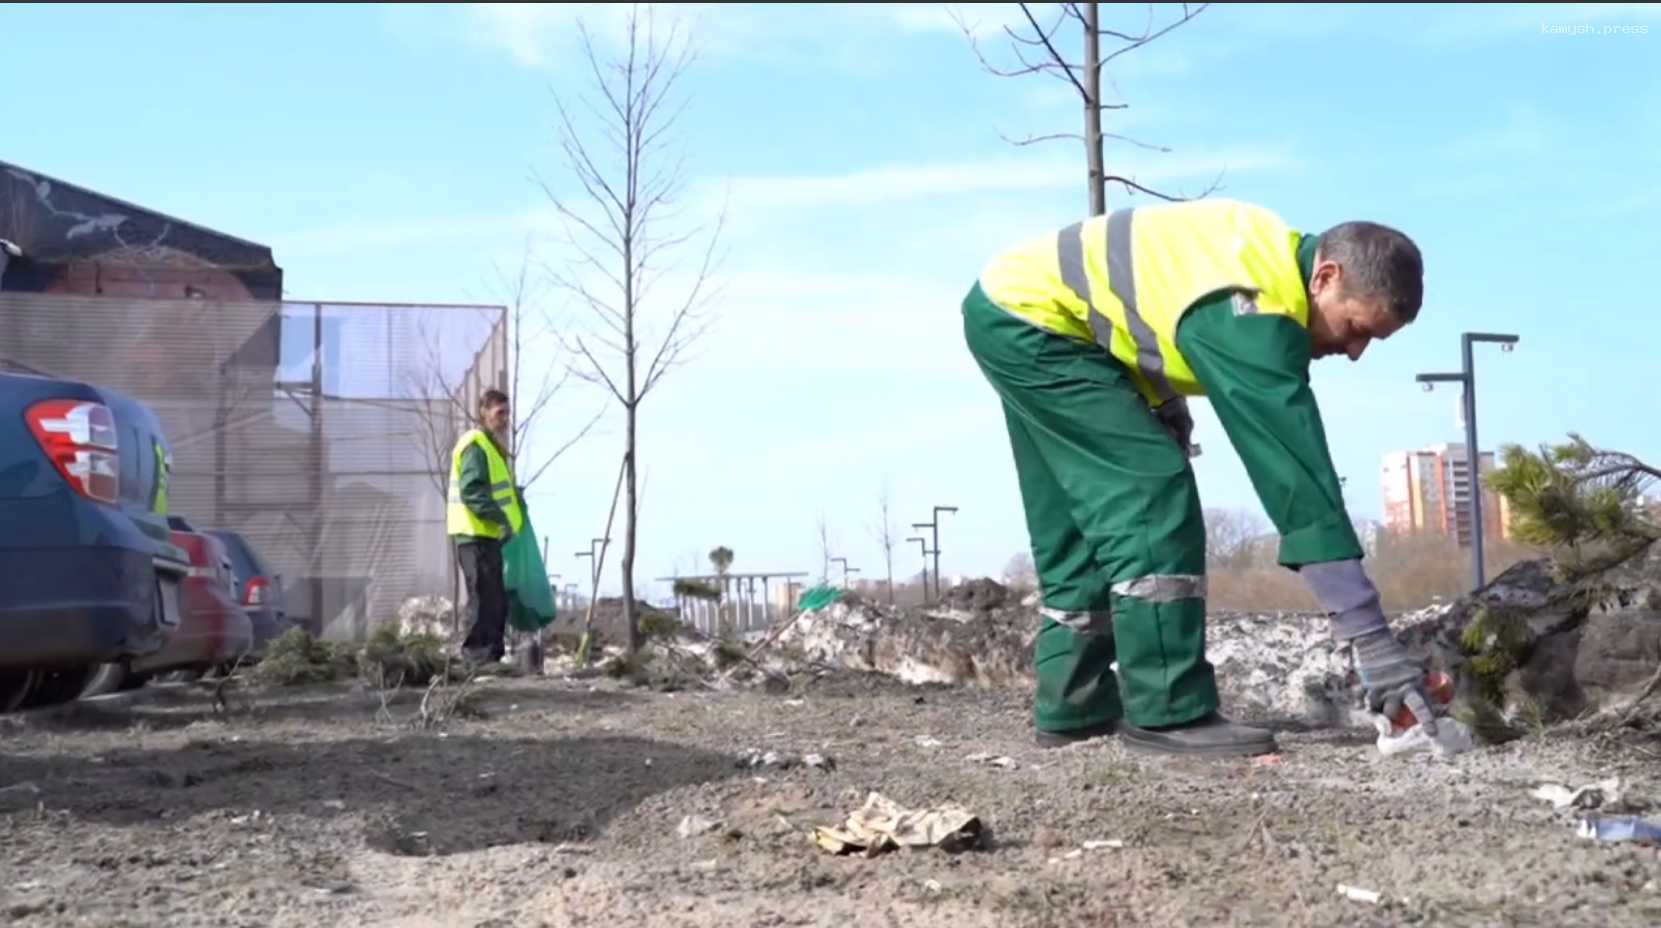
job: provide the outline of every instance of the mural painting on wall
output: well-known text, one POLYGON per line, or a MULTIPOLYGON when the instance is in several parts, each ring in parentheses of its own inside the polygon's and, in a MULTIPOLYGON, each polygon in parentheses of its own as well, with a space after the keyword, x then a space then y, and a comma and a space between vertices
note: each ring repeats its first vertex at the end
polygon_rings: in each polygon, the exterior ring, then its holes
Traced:
POLYGON ((280 300, 282 291, 282 270, 275 265, 270 248, 219 233, 0 161, 0 238, 9 242, 0 287, 7 291, 150 299, 200 299, 218 301, 280 300))

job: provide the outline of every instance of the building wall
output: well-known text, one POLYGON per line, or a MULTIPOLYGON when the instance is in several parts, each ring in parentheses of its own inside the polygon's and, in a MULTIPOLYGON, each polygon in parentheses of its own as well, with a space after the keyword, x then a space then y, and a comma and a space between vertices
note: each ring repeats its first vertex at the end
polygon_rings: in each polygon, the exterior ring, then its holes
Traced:
MULTIPOLYGON (((1468 474, 1468 458, 1463 444, 1445 444, 1422 449, 1387 453, 1380 464, 1385 529, 1398 534, 1430 532, 1457 539, 1462 547, 1470 544, 1469 495, 1473 490, 1468 474)), ((1485 538, 1501 539, 1510 538, 1510 508, 1503 498, 1487 488, 1482 488, 1485 538)), ((1492 452, 1483 452, 1480 461, 1480 473, 1487 474, 1497 466, 1492 452)))
POLYGON ((279 300, 282 295, 282 275, 269 248, 220 233, 0 161, 0 237, 19 245, 22 255, 5 262, 0 288, 12 292, 158 300, 197 299, 212 301, 279 300))

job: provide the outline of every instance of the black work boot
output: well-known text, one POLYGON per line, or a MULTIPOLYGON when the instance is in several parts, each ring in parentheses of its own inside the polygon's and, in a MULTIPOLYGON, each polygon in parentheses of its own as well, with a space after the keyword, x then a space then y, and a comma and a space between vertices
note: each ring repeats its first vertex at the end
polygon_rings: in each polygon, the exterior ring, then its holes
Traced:
POLYGON ((1118 723, 1112 719, 1094 726, 1064 731, 1037 731, 1035 737, 1037 745, 1042 748, 1059 748, 1114 734, 1118 723))
POLYGON ((1215 711, 1199 719, 1178 725, 1144 729, 1124 722, 1119 725, 1119 733, 1126 749, 1145 753, 1205 757, 1224 757, 1247 756, 1275 753, 1278 749, 1273 733, 1268 730, 1235 724, 1215 711))

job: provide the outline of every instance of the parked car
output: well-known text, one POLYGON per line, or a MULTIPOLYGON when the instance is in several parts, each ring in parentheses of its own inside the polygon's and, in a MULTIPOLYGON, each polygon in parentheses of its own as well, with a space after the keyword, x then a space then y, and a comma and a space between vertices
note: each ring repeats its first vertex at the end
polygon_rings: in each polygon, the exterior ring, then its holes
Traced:
POLYGON ((0 616, 0 711, 75 698, 101 663, 125 661, 157 653, 180 622, 180 587, 189 570, 187 554, 172 542, 165 515, 170 446, 152 410, 119 392, 77 382, 23 374, 0 373, 0 616))
MULTIPOLYGON (((181 585, 180 622, 160 650, 131 660, 105 665, 85 690, 90 695, 140 686, 149 679, 166 675, 191 680, 218 666, 232 663, 251 649, 253 638, 252 623, 234 596, 231 561, 222 543, 214 537, 193 531, 173 530, 172 541, 189 554, 189 573, 181 585)), ((168 520, 174 524, 186 524, 175 518, 168 520)))
POLYGON ((273 571, 267 562, 244 536, 234 531, 210 528, 205 533, 219 539, 228 553, 236 582, 235 593, 253 624, 254 636, 253 654, 257 656, 263 654, 266 646, 295 625, 288 617, 283 577, 273 571))

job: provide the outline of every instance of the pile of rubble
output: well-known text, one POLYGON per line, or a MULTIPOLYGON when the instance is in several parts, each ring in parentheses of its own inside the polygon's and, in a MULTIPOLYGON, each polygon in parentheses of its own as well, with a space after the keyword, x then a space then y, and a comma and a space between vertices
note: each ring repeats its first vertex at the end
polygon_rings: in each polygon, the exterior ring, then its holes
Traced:
MULTIPOLYGON (((1459 700, 1509 724, 1549 722, 1626 709, 1661 685, 1661 544, 1654 547, 1594 576, 1570 581, 1558 577, 1549 561, 1525 561, 1504 572, 1475 596, 1392 618, 1393 628, 1412 646, 1454 677, 1459 700)), ((627 666, 614 647, 600 661, 615 674, 663 688, 787 685, 793 675, 838 670, 884 673, 910 683, 1029 688, 1033 685, 1032 648, 1040 622, 1038 597, 984 578, 949 591, 937 605, 895 608, 848 593, 826 607, 804 612, 758 648, 760 635, 741 641, 710 640, 681 626, 651 634, 641 657, 627 666)), ((1326 617, 1309 612, 1213 613, 1208 626, 1208 653, 1229 711, 1325 726, 1353 721, 1356 692, 1347 657, 1330 639, 1326 617)))

